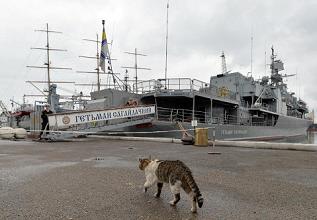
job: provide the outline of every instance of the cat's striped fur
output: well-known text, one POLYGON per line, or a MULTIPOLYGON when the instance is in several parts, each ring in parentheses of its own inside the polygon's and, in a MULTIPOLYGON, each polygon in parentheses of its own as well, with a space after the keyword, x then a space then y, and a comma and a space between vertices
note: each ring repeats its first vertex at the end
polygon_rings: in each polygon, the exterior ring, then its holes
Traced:
POLYGON ((146 181, 143 187, 146 193, 147 189, 156 183, 157 185, 157 192, 154 196, 158 197, 160 196, 162 187, 164 182, 169 183, 171 190, 174 195, 174 199, 169 203, 174 206, 180 199, 180 190, 181 188, 190 196, 192 204, 191 211, 196 213, 197 207, 196 202, 201 209, 203 203, 203 198, 190 170, 183 162, 178 160, 174 161, 164 160, 153 160, 145 158, 143 159, 139 159, 139 168, 145 171, 146 181))

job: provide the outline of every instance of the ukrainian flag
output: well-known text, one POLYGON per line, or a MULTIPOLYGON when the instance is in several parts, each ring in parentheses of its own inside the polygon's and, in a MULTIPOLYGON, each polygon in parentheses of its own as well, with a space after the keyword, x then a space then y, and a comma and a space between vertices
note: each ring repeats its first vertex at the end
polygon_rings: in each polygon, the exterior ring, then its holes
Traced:
POLYGON ((106 64, 105 60, 109 58, 109 52, 107 40, 106 34, 104 26, 104 20, 102 20, 103 27, 102 38, 101 48, 100 59, 99 65, 103 72, 104 71, 105 73, 105 62, 106 64))

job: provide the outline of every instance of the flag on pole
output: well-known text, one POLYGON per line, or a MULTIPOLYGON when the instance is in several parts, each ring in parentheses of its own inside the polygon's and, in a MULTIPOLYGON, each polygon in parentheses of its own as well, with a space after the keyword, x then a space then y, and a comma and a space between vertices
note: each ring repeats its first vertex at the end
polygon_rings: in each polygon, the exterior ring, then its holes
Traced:
POLYGON ((100 60, 99 65, 102 71, 105 72, 105 67, 106 59, 110 58, 109 57, 109 52, 108 45, 107 41, 106 34, 104 26, 104 20, 102 20, 103 29, 102 36, 101 51, 100 56, 100 60))

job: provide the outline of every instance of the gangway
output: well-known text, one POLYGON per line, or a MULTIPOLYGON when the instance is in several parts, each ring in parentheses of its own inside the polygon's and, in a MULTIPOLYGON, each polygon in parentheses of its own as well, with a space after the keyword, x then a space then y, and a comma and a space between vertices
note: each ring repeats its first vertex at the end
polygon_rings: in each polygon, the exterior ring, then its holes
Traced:
POLYGON ((11 124, 11 115, 7 109, 7 107, 5 105, 2 101, 1 99, 0 102, 0 109, 2 110, 3 114, 0 115, 0 127, 3 126, 7 126, 11 124))
POLYGON ((61 140, 78 136, 79 135, 85 135, 108 131, 113 130, 118 130, 123 129, 127 127, 134 126, 140 124, 150 123, 154 118, 156 110, 155 105, 148 105, 146 106, 140 106, 130 107, 116 108, 100 110, 92 110, 74 111, 58 113, 48 115, 50 130, 48 134, 46 134, 44 138, 52 140, 61 140))
POLYGON ((2 101, 1 99, 0 101, 0 107, 5 115, 5 116, 10 117, 10 113, 8 111, 5 105, 2 101))
POLYGON ((178 127, 181 131, 182 132, 182 136, 181 140, 184 145, 192 145, 194 142, 195 141, 193 136, 185 129, 181 123, 182 122, 177 121, 176 123, 178 127))

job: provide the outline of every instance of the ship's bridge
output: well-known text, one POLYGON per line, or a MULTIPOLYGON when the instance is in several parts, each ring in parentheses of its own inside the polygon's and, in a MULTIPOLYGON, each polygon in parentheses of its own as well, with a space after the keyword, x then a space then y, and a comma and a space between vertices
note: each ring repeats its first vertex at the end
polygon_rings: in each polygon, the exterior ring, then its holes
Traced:
POLYGON ((212 86, 208 83, 199 80, 187 78, 170 78, 168 79, 151 80, 139 82, 137 86, 138 92, 141 96, 141 102, 146 105, 155 104, 160 109, 164 109, 164 111, 169 111, 165 109, 170 109, 177 112, 181 111, 189 111, 196 112, 187 119, 188 120, 198 117, 200 122, 208 123, 212 121, 212 117, 226 117, 229 115, 237 119, 237 111, 239 103, 236 99, 236 94, 224 87, 219 88, 215 86, 212 86), (199 116, 197 114, 201 112, 204 112, 199 116))

